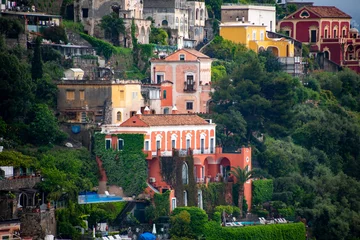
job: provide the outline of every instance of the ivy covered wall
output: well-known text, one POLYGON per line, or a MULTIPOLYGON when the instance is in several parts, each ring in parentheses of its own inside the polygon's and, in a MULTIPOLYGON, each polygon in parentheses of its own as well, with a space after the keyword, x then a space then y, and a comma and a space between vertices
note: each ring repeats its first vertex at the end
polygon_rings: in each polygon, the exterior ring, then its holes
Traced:
POLYGON ((173 150, 173 157, 161 157, 160 160, 161 175, 162 175, 164 180, 175 190, 175 196, 177 200, 177 206, 184 206, 184 191, 187 191, 187 206, 197 206, 197 187, 195 179, 193 174, 194 170, 194 162, 193 158, 192 151, 185 157, 180 157, 178 150, 173 150), (182 167, 185 161, 188 167, 188 184, 183 184, 182 175, 182 167))
POLYGON ((122 187, 126 196, 137 195, 143 192, 146 187, 147 173, 147 165, 143 151, 144 138, 144 134, 118 134, 110 136, 114 139, 123 139, 124 146, 122 150, 119 151, 111 148, 109 149, 105 149, 105 139, 106 135, 104 134, 96 133, 94 139, 94 152, 102 161, 108 180, 108 184, 113 184, 122 187))

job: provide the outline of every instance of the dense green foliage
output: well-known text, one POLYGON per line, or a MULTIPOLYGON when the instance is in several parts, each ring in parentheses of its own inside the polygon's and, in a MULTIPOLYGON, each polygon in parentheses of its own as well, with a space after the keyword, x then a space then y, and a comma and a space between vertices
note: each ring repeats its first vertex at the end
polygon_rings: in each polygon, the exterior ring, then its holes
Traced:
POLYGON ((144 134, 120 134, 114 135, 121 139, 123 139, 124 147, 121 151, 110 148, 111 149, 105 149, 105 135, 99 133, 95 135, 95 147, 94 151, 97 157, 101 159, 108 178, 108 183, 117 185, 123 187, 124 193, 130 196, 142 193, 146 186, 147 172, 147 165, 142 148, 143 150, 144 134), (136 177, 134 177, 134 173, 136 173, 136 177))
POLYGON ((259 179, 261 180, 256 180, 252 182, 253 192, 252 191, 253 196, 252 198, 253 204, 257 204, 266 202, 271 200, 273 196, 273 180, 271 179, 259 179))
POLYGON ((42 30, 43 38, 51 41, 58 44, 62 43, 63 44, 67 44, 68 42, 67 36, 64 28, 60 26, 53 26, 45 28, 42 30))
MULTIPOLYGON (((186 216, 182 216, 181 212, 185 212, 189 213, 190 217, 190 231, 186 232, 181 232, 176 229, 176 236, 181 237, 188 237, 194 239, 194 237, 198 236, 202 236, 204 233, 204 227, 205 225, 208 221, 208 217, 205 211, 197 207, 178 207, 173 210, 173 211, 171 215, 172 217, 179 215, 180 213, 183 219, 182 221, 186 224, 186 216), (177 235, 177 234, 181 234, 182 235, 177 235)), ((172 220, 173 222, 178 223, 179 218, 175 218, 176 220, 175 222, 173 217, 172 220)))
POLYGON ((120 15, 113 12, 112 14, 103 16, 101 20, 100 26, 105 32, 105 36, 109 36, 111 40, 111 42, 116 46, 120 46, 119 39, 120 34, 125 34, 125 26, 124 21, 123 19, 118 16, 120 15))
POLYGON ((205 224, 204 232, 206 239, 211 240, 226 240, 241 239, 248 240, 252 239, 273 240, 306 240, 305 226, 303 223, 283 224, 277 224, 265 225, 242 227, 222 227, 217 223, 212 221, 205 224))
POLYGON ((213 106, 213 115, 206 118, 213 118, 217 125, 218 141, 223 144, 225 150, 235 150, 238 146, 251 144, 253 148, 253 162, 257 162, 274 183, 274 190, 270 206, 262 206, 263 199, 255 200, 259 205, 253 207, 253 211, 265 217, 285 216, 291 218, 303 218, 309 226, 309 234, 317 239, 349 239, 359 236, 357 224, 360 220, 358 213, 360 200, 352 194, 359 192, 360 148, 360 132, 358 100, 360 95, 358 90, 360 81, 359 75, 348 70, 337 73, 316 72, 304 77, 301 81, 280 71, 274 64, 275 58, 267 53, 258 55, 243 49, 238 45, 216 38, 210 45, 207 51, 214 57, 223 61, 226 72, 225 76, 213 83, 216 91, 212 94, 213 106), (344 184, 350 184, 352 188, 343 188, 344 184), (228 51, 224 52, 222 48, 223 44, 228 51))
POLYGON ((130 55, 131 53, 131 49, 119 47, 115 47, 115 46, 103 40, 101 40, 91 36, 84 33, 79 33, 81 37, 85 39, 87 41, 94 47, 96 48, 97 52, 97 54, 102 55, 107 59, 108 59, 114 54, 130 55))
POLYGON ((24 32, 24 28, 22 24, 16 19, 0 17, 0 35, 3 35, 10 38, 18 38, 19 34, 23 33, 24 32))

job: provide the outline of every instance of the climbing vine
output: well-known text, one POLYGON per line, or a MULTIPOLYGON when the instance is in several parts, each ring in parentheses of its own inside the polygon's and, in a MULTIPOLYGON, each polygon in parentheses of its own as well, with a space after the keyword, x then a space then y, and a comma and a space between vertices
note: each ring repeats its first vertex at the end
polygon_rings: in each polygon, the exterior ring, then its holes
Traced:
POLYGON ((173 157, 160 157, 160 164, 161 174, 163 178, 175 191, 178 206, 184 206, 184 191, 187 191, 187 206, 197 206, 197 188, 196 184, 195 179, 191 173, 195 172, 194 171, 194 164, 192 152, 185 157, 180 157, 178 150, 173 150, 173 157), (185 161, 188 166, 188 174, 189 172, 188 180, 188 184, 183 184, 182 177, 182 167, 185 161))
POLYGON ((207 213, 212 214, 216 206, 222 205, 226 205, 225 198, 225 183, 221 182, 213 182, 215 183, 210 183, 206 186, 207 185, 201 185, 200 188, 202 191, 203 199, 203 203, 204 209, 207 213))
POLYGON ((136 195, 142 193, 146 187, 147 171, 147 166, 145 156, 142 151, 144 139, 144 134, 123 134, 111 135, 119 139, 123 139, 124 146, 122 150, 120 151, 111 148, 109 149, 105 149, 105 134, 95 134, 95 147, 94 152, 101 160, 107 176, 109 184, 114 184, 122 187, 125 194, 129 196, 134 194, 136 195))

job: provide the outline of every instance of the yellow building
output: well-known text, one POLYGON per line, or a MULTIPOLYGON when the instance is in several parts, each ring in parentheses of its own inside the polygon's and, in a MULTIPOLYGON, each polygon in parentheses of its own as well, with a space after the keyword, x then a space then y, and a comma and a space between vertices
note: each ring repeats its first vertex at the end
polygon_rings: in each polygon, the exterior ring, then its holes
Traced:
POLYGON ((220 24, 220 36, 227 40, 246 45, 246 47, 258 53, 259 51, 266 50, 272 50, 275 56, 280 57, 294 57, 294 42, 285 38, 268 38, 266 30, 266 26, 262 25, 256 25, 244 22, 228 22, 220 24))
POLYGON ((111 85, 112 114, 112 123, 114 124, 121 123, 137 113, 136 112, 143 106, 143 98, 141 92, 141 82, 137 80, 116 80, 118 81, 111 85))

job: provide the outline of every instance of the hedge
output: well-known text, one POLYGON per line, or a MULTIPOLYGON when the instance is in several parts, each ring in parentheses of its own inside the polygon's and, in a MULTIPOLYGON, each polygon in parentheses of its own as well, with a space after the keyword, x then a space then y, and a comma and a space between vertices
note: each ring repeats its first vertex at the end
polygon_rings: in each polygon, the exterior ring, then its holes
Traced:
POLYGON ((266 240, 305 240, 306 234, 305 225, 302 223, 281 224, 261 225, 257 226, 237 227, 222 227, 217 223, 212 221, 205 224, 204 229, 205 238, 208 240, 231 240, 235 239, 248 240, 259 240, 257 239, 266 240))

